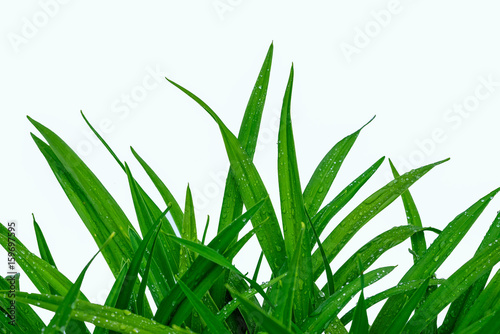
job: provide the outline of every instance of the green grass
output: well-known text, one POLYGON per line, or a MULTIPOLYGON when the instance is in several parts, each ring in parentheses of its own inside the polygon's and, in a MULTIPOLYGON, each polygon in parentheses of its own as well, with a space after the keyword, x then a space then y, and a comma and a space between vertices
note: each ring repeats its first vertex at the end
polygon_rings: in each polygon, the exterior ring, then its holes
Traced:
MULTIPOLYGON (((291 107, 294 70, 292 66, 284 95, 278 137, 278 175, 280 206, 275 207, 253 161, 270 75, 273 52, 271 45, 253 88, 238 135, 233 134, 213 110, 193 93, 171 80, 166 79, 193 100, 211 116, 220 131, 230 163, 216 235, 212 240, 206 240, 206 228, 201 235, 197 229, 191 192, 188 185, 183 208, 157 173, 132 149, 133 154, 149 177, 164 202, 155 203, 135 178, 128 165, 117 156, 82 114, 85 121, 120 166, 127 178, 136 215, 138 230, 96 176, 63 140, 42 124, 28 117, 41 136, 31 135, 71 203, 94 239, 116 280, 104 305, 91 304, 80 290, 88 264, 74 283, 67 279, 57 266, 39 224, 33 220, 39 256, 33 253, 19 241, 15 240, 17 262, 39 293, 16 292, 15 299, 18 306, 17 326, 9 325, 7 317, 0 317, 0 333, 89 333, 86 323, 95 324, 95 333, 349 333, 409 333, 484 333, 499 326, 495 319, 500 313, 500 272, 492 273, 492 269, 500 260, 500 213, 495 219, 473 257, 447 278, 436 278, 436 272, 464 237, 499 190, 494 190, 460 213, 441 231, 423 224, 408 188, 445 160, 417 168, 401 176, 389 160, 394 179, 365 199, 354 199, 359 191, 382 165, 384 157, 369 166, 329 202, 324 202, 345 159, 365 125, 339 141, 324 157, 305 186, 300 181, 291 118, 291 107), (399 197, 403 201, 408 224, 381 231, 334 271, 329 265, 355 235, 373 218, 399 197), (365 289, 391 273, 395 266, 372 268, 375 262, 383 253, 410 239, 413 263, 397 285, 370 296, 365 296, 365 289), (253 237, 257 237, 261 255, 255 272, 243 274, 233 260, 253 237), (333 217, 352 201, 358 203, 337 225, 327 229, 333 217), (34 305, 55 312, 50 324, 45 324, 29 305, 34 305), (371 325, 367 316, 369 308, 379 302, 385 303, 371 325), (256 280, 264 260, 273 272, 264 282, 256 280), (450 305, 443 324, 437 325, 437 315, 450 305), (349 300, 359 294, 355 309, 346 310, 349 300), (426 241, 425 232, 439 234, 431 244, 426 241), (320 287, 318 278, 326 273, 327 283, 320 287), (252 226, 250 232, 240 233, 249 222, 252 226), (169 210, 173 219, 169 220, 166 215, 169 210), (148 290, 153 299, 145 298, 148 290)), ((6 277, 0 279, 0 309, 7 315, 10 303, 9 284, 6 277)), ((7 228, 0 224, 0 243, 7 251, 10 247, 7 228)))

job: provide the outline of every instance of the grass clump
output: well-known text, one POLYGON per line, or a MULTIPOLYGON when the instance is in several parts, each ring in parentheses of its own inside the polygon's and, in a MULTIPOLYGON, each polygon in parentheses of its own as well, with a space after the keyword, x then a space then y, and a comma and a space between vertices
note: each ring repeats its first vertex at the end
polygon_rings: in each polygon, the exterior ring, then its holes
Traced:
MULTIPOLYGON (((16 326, 10 325, 8 316, 0 317, 0 333, 90 333, 85 323, 95 324, 94 333, 348 333, 389 333, 494 333, 499 331, 497 318, 500 307, 499 272, 495 273, 487 285, 493 266, 500 261, 500 215, 496 217, 474 256, 446 279, 437 279, 435 273, 463 238, 499 189, 492 191, 461 213, 441 231, 422 226, 416 206, 408 190, 411 185, 444 160, 412 170, 402 175, 390 164, 395 179, 362 201, 325 236, 323 232, 334 216, 351 200, 383 163, 384 157, 376 161, 327 204, 325 198, 344 160, 363 128, 343 138, 325 155, 305 187, 300 184, 291 120, 291 99, 294 76, 293 65, 284 95, 278 138, 278 172, 280 208, 274 207, 253 161, 270 75, 273 48, 271 44, 252 92, 238 134, 233 134, 209 106, 184 87, 167 79, 201 106, 213 119, 219 128, 230 163, 216 236, 208 242, 197 232, 191 190, 187 188, 183 210, 161 178, 132 148, 132 152, 165 202, 160 204, 154 202, 137 181, 126 163, 122 162, 82 114, 86 122, 117 162, 127 177, 139 227, 138 231, 101 182, 65 142, 45 126, 29 118, 42 137, 31 135, 70 201, 94 239, 116 280, 104 305, 91 304, 79 290, 90 261, 74 284, 57 268, 39 225, 34 222, 40 257, 35 255, 16 238, 16 261, 40 293, 17 292, 13 298, 9 293, 8 277, 0 279, 0 308, 6 316, 11 299, 15 298, 19 312, 16 326), (334 272, 329 265, 357 232, 374 217, 401 196, 408 221, 380 234, 361 247, 334 272), (411 251, 414 263, 395 286, 365 299, 364 289, 387 276, 395 267, 372 268, 373 263, 384 253, 407 239, 411 239, 411 251), (261 248, 259 264, 252 275, 243 274, 233 263, 233 259, 255 235, 261 248), (51 322, 46 326, 29 305, 34 305, 56 312, 51 322), (272 274, 265 283, 256 281, 262 261, 268 262, 272 274), (386 302, 371 325, 368 320, 367 309, 381 301, 386 302), (348 302, 359 293, 357 306, 340 317, 348 302), (443 324, 437 326, 437 315, 451 303, 443 324), (439 233, 438 237, 428 246, 424 231, 439 233), (326 272, 327 284, 320 286, 317 279, 326 272), (252 229, 243 236, 241 232, 250 221, 252 229), (152 301, 145 297, 147 291, 151 293, 152 301)), ((0 224, 0 244, 9 251, 8 229, 0 224)))

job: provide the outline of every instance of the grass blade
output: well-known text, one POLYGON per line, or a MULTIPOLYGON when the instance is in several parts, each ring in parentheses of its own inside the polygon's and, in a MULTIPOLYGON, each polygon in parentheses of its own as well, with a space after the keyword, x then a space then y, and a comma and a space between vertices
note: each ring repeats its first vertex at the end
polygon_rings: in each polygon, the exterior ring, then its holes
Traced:
MULTIPOLYGON (((340 251, 354 235, 361 228, 370 220, 390 204, 420 178, 434 167, 448 160, 444 160, 415 169, 390 182, 385 186, 374 193, 354 209, 351 213, 347 215, 323 242, 323 247, 328 257, 331 262, 340 251)), ((313 276, 315 280, 320 276, 323 270, 322 258, 320 253, 317 249, 312 257, 313 271, 313 276)))
POLYGON ((116 232, 117 235, 109 246, 103 250, 103 255, 115 277, 119 272, 123 260, 129 259, 132 255, 132 248, 127 234, 128 228, 133 228, 126 216, 113 198, 98 179, 75 153, 54 133, 39 123, 30 118, 30 120, 45 138, 50 146, 32 134, 33 139, 44 156, 71 203, 79 215, 99 247, 103 245, 106 239, 112 232, 116 232))
MULTIPOLYGON (((401 195, 407 219, 409 225, 412 225, 418 227, 422 227, 421 219, 418 211, 409 190, 401 195)), ((411 242, 414 260, 414 264, 423 254, 427 248, 424 232, 417 232, 411 236, 411 242)), ((389 158, 389 162, 394 178, 398 178, 400 176, 398 172, 390 159, 389 158)))
MULTIPOLYGON (((188 184, 186 192, 185 208, 184 213, 184 218, 181 233, 182 238, 186 240, 196 242, 197 240, 197 233, 195 217, 192 197, 190 189, 188 184)), ((182 276, 192 263, 195 257, 193 253, 187 249, 181 246, 179 270, 179 276, 182 276)))
POLYGON ((252 225, 255 227, 265 221, 266 223, 262 228, 257 230, 257 237, 264 253, 273 273, 277 274, 285 262, 285 247, 278 221, 267 191, 257 170, 250 157, 242 147, 240 142, 225 125, 222 121, 209 106, 193 94, 181 86, 168 79, 166 79, 189 96, 205 109, 216 122, 221 132, 229 159, 231 165, 231 169, 238 186, 239 192, 246 207, 252 207, 261 200, 265 199, 265 202, 261 210, 256 214, 252 220, 252 225))
MULTIPOLYGON (((433 275, 462 239, 473 224, 489 203, 494 196, 500 189, 499 188, 486 195, 460 214, 451 222, 445 228, 433 242, 427 250, 421 259, 408 270, 400 281, 401 283, 426 278, 433 275)), ((387 325, 386 319, 392 318, 399 311, 403 304, 407 294, 401 294, 388 299, 372 325, 373 331, 383 332, 387 325)))
MULTIPOLYGON (((301 289, 296 289, 293 303, 295 320, 299 323, 308 316, 310 305, 313 285, 311 257, 311 247, 308 228, 302 231, 301 225, 306 223, 307 218, 303 200, 294 142, 291 119, 291 99, 294 74, 294 70, 292 66, 284 97, 278 137, 278 170, 279 190, 281 201, 281 212, 286 250, 289 260, 293 257, 296 249, 300 247, 301 251, 300 264, 296 265, 302 269, 298 272, 301 289), (304 238, 300 238, 301 243, 298 243, 300 233, 305 233, 304 238)), ((289 328, 289 323, 285 318, 285 325, 289 328)))
POLYGON ((49 249, 41 229, 37 222, 36 221, 34 215, 32 215, 33 217, 33 223, 36 237, 39 250, 41 258, 46 261, 51 265, 57 268, 54 260, 49 249))
POLYGON ((304 203, 306 210, 309 214, 314 216, 318 211, 326 196, 345 158, 352 147, 362 129, 372 121, 375 117, 358 130, 350 135, 347 136, 335 145, 325 156, 317 167, 312 176, 304 191, 304 203))

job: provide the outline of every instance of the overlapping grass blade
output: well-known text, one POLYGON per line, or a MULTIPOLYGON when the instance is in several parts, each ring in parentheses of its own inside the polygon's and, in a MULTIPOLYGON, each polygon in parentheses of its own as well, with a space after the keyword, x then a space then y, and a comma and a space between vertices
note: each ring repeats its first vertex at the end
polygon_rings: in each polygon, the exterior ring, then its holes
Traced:
POLYGON ((315 170, 304 191, 303 195, 305 208, 310 215, 313 216, 317 213, 323 202, 345 158, 352 147, 362 129, 372 121, 375 117, 374 116, 371 120, 358 130, 350 135, 347 136, 335 145, 325 156, 315 170))
MULTIPOLYGON (((425 280, 421 279, 422 280, 410 281, 412 282, 401 283, 393 287, 383 291, 365 299, 365 303, 367 308, 369 308, 374 305, 392 296, 398 295, 407 292, 411 292, 416 290, 425 280)), ((340 320, 346 326, 352 319, 354 311, 354 308, 344 314, 340 320)), ((430 286, 435 286, 445 281, 442 279, 431 279, 429 283, 430 286)))
MULTIPOLYGON (((411 171, 390 182, 370 196, 360 204, 340 222, 337 226, 323 242, 323 247, 328 257, 331 262, 340 251, 354 235, 362 227, 377 214, 390 204, 420 178, 434 167, 448 160, 448 159, 441 161, 418 168, 411 171)), ((323 270, 322 258, 320 253, 317 249, 312 257, 313 273, 314 279, 317 279, 321 274, 323 270)))
POLYGON ((118 275, 123 260, 128 259, 132 256, 132 249, 127 231, 132 227, 128 219, 114 199, 94 174, 65 142, 54 133, 43 125, 28 117, 30 121, 38 130, 46 140, 48 145, 32 134, 33 139, 46 159, 67 196, 99 247, 104 243, 106 239, 113 231, 117 235, 108 247, 103 250, 103 255, 114 275, 118 275))
MULTIPOLYGON (((433 242, 421 258, 408 270, 400 281, 402 283, 420 279, 424 279, 433 275, 462 239, 492 199, 500 189, 498 188, 486 195, 460 214, 451 222, 446 227, 433 242)), ((392 318, 399 311, 403 304, 406 297, 406 293, 389 298, 377 316, 372 326, 373 333, 382 332, 387 326, 386 319, 392 318)))
MULTIPOLYGON (((480 278, 463 294, 452 303, 449 309, 441 327, 439 329, 440 333, 446 333, 451 332, 457 322, 464 317, 468 315, 468 311, 471 306, 476 303, 478 296, 480 295, 484 288, 490 275, 491 271, 488 271, 480 278)), ((476 254, 488 247, 489 244, 493 243, 500 238, 500 211, 494 220, 485 236, 477 249, 476 254)))
POLYGON ((499 269, 485 288, 480 294, 477 298, 475 302, 466 313, 464 313, 462 317, 458 319, 455 327, 457 331, 461 330, 467 327, 473 323, 479 321, 483 315, 492 313, 500 311, 500 271, 499 269))
POLYGON ((453 334, 479 334, 500 333, 500 323, 498 320, 498 316, 500 315, 500 311, 496 311, 495 313, 489 314, 478 320, 469 326, 465 328, 456 330, 453 334))
MULTIPOLYGON (((422 227, 421 219, 413 198, 408 190, 401 195, 407 219, 409 225, 412 225, 418 227, 422 227)), ((414 260, 415 263, 423 254, 427 248, 424 232, 420 231, 411 236, 411 242, 414 260)), ((400 176, 398 172, 390 159, 389 158, 389 162, 394 178, 398 178, 400 176)))
MULTIPOLYGON (((75 300, 74 307, 70 314, 71 318, 87 322, 111 331, 133 334, 137 333, 152 334, 175 334, 180 332, 168 327, 147 318, 141 317, 129 311, 90 303, 82 300, 75 300)), ((44 294, 33 294, 22 292, 16 292, 15 300, 21 303, 25 303, 37 306, 50 311, 56 311, 63 301, 64 297, 60 296, 44 294)), ((4 298, 8 298, 8 291, 0 291, 0 297, 4 298)))
POLYGON ((102 246, 95 254, 83 269, 75 282, 71 287, 66 295, 59 305, 53 317, 50 322, 45 328, 43 332, 49 334, 64 333, 71 319, 71 314, 74 309, 76 300, 77 300, 80 293, 80 289, 86 272, 95 258, 111 241, 116 234, 112 233, 102 246))
MULTIPOLYGON (((377 236, 368 242, 357 251, 337 270, 333 276, 333 281, 336 286, 342 286, 350 282, 360 275, 357 262, 358 256, 361 261, 364 268, 368 268, 383 254, 388 250, 396 246, 409 238, 416 233, 425 230, 425 229, 409 225, 397 226, 377 236)), ((322 290, 326 293, 326 286, 322 290)))
POLYGON ((269 333, 278 334, 292 334, 293 332, 288 329, 280 322, 265 312, 259 307, 249 300, 244 296, 230 287, 231 286, 226 285, 232 296, 236 298, 249 312, 248 313, 259 323, 262 328, 269 333))
MULTIPOLYGON (((40 333, 45 326, 44 322, 40 318, 36 312, 28 305, 21 303, 15 303, 15 314, 10 313, 12 305, 10 300, 5 298, 0 298, 0 308, 2 312, 0 312, 0 328, 3 326, 6 331, 8 328, 9 333, 17 334, 18 333, 40 333)), ((11 285, 18 285, 20 276, 18 273, 17 275, 4 278, 0 276, 0 290, 11 290, 11 285)), ((18 286, 16 286, 16 290, 18 290, 18 286)))
MULTIPOLYGON (((331 201, 316 214, 312 218, 313 225, 318 235, 321 235, 324 229, 330 221, 354 196, 359 190, 377 170, 385 159, 386 158, 382 157, 345 188, 331 201)), ((314 239, 312 238, 310 243, 314 244, 314 239)))
POLYGON ((385 334, 400 334, 405 326, 412 313, 415 309, 424 296, 429 285, 430 277, 425 280, 404 305, 402 308, 393 320, 388 328, 385 332, 385 334))
MULTIPOLYGON (((309 318, 300 326, 304 332, 319 333, 326 329, 342 309, 356 293, 361 290, 361 278, 359 277, 349 284, 339 288, 333 295, 329 297, 322 303, 311 313, 309 318)), ((376 269, 365 274, 364 278, 366 286, 370 285, 381 279, 391 272, 396 267, 393 266, 389 267, 384 267, 376 269)))
MULTIPOLYGON (((57 293, 61 295, 66 295, 67 291, 71 288, 72 282, 50 264, 29 251, 16 237, 10 237, 11 240, 14 240, 16 249, 16 263, 20 266, 37 289, 42 293, 50 293, 50 286, 54 288, 57 293)), ((0 224, 0 243, 5 250, 9 252, 9 232, 3 224, 0 224)), ((84 295, 80 295, 81 299, 85 299, 84 295)))
POLYGON ((237 183, 239 192, 246 207, 252 207, 261 200, 265 200, 263 207, 252 219, 252 224, 254 227, 266 222, 257 232, 257 237, 272 271, 277 275, 285 262, 285 247, 278 221, 267 191, 256 168, 248 154, 242 147, 240 142, 225 125, 222 121, 209 106, 189 91, 169 79, 169 81, 189 96, 205 109, 216 122, 220 129, 229 159, 233 176, 237 183))
POLYGON ((456 271, 440 286, 431 294, 427 298, 423 304, 416 310, 414 315, 406 325, 405 330, 412 333, 418 333, 434 318, 438 315, 438 313, 470 287, 475 281, 489 271, 494 265, 500 261, 500 242, 495 242, 478 253, 470 260, 463 265, 456 271))
POLYGON ((208 329, 211 333, 216 334, 220 333, 222 334, 227 333, 227 334, 231 333, 228 330, 220 320, 200 301, 199 297, 194 294, 182 281, 179 281, 179 285, 185 295, 194 308, 206 324, 208 329))
MULTIPOLYGON (((287 257, 291 259, 294 255, 296 248, 300 247, 302 256, 297 259, 301 262, 295 265, 302 269, 297 272, 300 285, 300 289, 294 290, 293 305, 294 316, 297 322, 300 322, 308 316, 310 305, 313 285, 311 257, 311 247, 309 234, 309 229, 305 228, 302 230, 301 226, 305 224, 308 218, 305 210, 295 150, 291 119, 291 102, 294 72, 293 66, 292 66, 283 101, 278 138, 278 172, 279 190, 281 201, 281 212, 287 257), (298 244, 299 236, 302 232, 305 238, 300 238, 301 242, 298 244)), ((285 314, 284 325, 290 329, 288 321, 285 314)))
MULTIPOLYGON (((208 290, 223 271, 221 267, 208 260, 203 257, 198 257, 193 263, 182 277, 182 281, 193 291, 197 294, 202 295, 208 290)), ((174 324, 181 325, 185 319, 189 314, 190 308, 182 305, 185 300, 184 296, 178 285, 175 285, 168 295, 161 302, 155 315, 155 320, 163 324, 174 324), (175 322, 172 322, 175 316, 177 316, 175 322)), ((207 246, 211 248, 217 252, 224 255, 230 261, 235 254, 226 254, 225 252, 238 234, 245 225, 264 204, 264 199, 256 205, 248 210, 229 225, 214 238, 207 246)))

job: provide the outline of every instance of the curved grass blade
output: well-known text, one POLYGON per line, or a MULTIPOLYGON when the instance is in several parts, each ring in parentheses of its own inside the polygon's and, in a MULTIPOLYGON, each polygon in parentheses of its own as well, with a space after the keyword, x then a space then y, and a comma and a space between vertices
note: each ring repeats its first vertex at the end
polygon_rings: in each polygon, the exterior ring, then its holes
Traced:
MULTIPOLYGON (((152 334, 175 334, 179 332, 171 328, 162 325, 154 321, 137 315, 128 311, 90 303, 82 300, 76 300, 72 311, 70 315, 72 319, 88 322, 111 331, 133 334, 137 333, 152 334)), ((63 301, 64 297, 60 296, 44 294, 33 294, 22 292, 17 292, 15 299, 17 302, 35 305, 44 309, 52 311, 56 311, 63 301)), ((4 298, 8 298, 8 291, 0 291, 0 297, 4 298)))
MULTIPOLYGON (((253 159, 256 147, 268 87, 273 53, 273 44, 271 43, 257 79, 255 83, 243 117, 238 136, 238 140, 250 159, 253 159)), ((219 220, 218 231, 223 229, 242 213, 243 203, 239 192, 237 183, 230 168, 226 180, 219 220)), ((229 273, 226 272, 224 276, 211 288, 211 293, 218 306, 222 307, 225 302, 225 298, 227 293, 224 285, 229 273)))
POLYGON ((424 329, 429 322, 438 315, 438 313, 450 303, 461 295, 465 291, 479 278, 491 269, 494 265, 500 261, 500 243, 496 242, 484 249, 462 266, 437 288, 433 293, 429 295, 425 301, 417 310, 405 327, 405 330, 412 333, 417 333, 424 329))
MULTIPOLYGON (((357 251, 337 270, 333 276, 333 281, 336 286, 342 286, 350 282, 360 275, 357 262, 358 255, 364 268, 368 268, 383 254, 388 250, 398 245, 409 238, 416 233, 425 230, 411 225, 406 225, 404 226, 398 226, 384 232, 368 242, 357 251)), ((325 292, 325 288, 321 289, 325 292)))
POLYGON ((357 261, 358 259, 358 265, 360 274, 361 290, 359 298, 356 306, 354 310, 353 318, 353 322, 349 332, 351 334, 369 334, 369 325, 367 312, 367 308, 365 303, 364 292, 365 284, 364 286, 364 281, 363 266, 360 258, 358 254, 357 261))
POLYGON ((370 123, 375 117, 375 115, 372 119, 355 132, 345 137, 332 148, 325 156, 317 167, 305 189, 303 195, 305 208, 308 213, 314 216, 318 211, 322 204, 345 158, 352 147, 362 129, 370 123))
MULTIPOLYGON (((319 236, 333 217, 350 201, 359 190, 377 170, 385 159, 386 158, 382 157, 345 188, 330 202, 316 214, 312 218, 313 225, 318 235, 319 236)), ((314 239, 311 239, 311 244, 314 244, 314 239)))
POLYGON ((405 326, 412 313, 415 309, 424 296, 426 292, 429 285, 430 277, 425 280, 404 305, 400 311, 396 316, 384 334, 400 334, 405 326))
POLYGON ((145 293, 151 266, 153 255, 153 253, 157 239, 158 234, 157 233, 152 242, 151 250, 150 250, 146 266, 144 270, 144 275, 143 273, 141 283, 137 295, 136 306, 137 314, 141 316, 145 316, 146 312, 145 302, 144 301, 145 297, 145 293))
MULTIPOLYGON (((326 329, 342 309, 352 298, 355 294, 361 290, 361 278, 359 277, 348 285, 341 287, 331 296, 322 303, 320 305, 300 327, 304 332, 319 333, 326 329)), ((396 267, 392 266, 390 267, 382 267, 369 272, 364 275, 364 279, 366 283, 366 287, 381 279, 391 272, 396 267)))
MULTIPOLYGON (((278 139, 278 172, 279 190, 281 201, 281 212, 286 250, 289 259, 292 259, 297 248, 301 248, 301 252, 302 256, 297 259, 301 262, 295 265, 302 269, 297 272, 299 282, 301 282, 301 289, 294 290, 293 305, 293 309, 295 320, 299 323, 308 316, 309 312, 313 285, 311 257, 311 247, 309 233, 309 229, 304 228, 302 233, 302 225, 306 223, 307 219, 302 192, 297 162, 292 128, 291 115, 291 102, 294 72, 293 65, 292 65, 288 82, 283 100, 278 139), (299 237, 303 232, 304 238, 299 237)), ((283 320, 286 327, 290 329, 288 315, 282 315, 286 318, 277 318, 283 320)), ((284 294, 287 295, 286 289, 284 294)))
MULTIPOLYGON (((328 257, 331 262, 340 251, 354 235, 361 228, 370 220, 390 204, 420 178, 434 167, 448 160, 447 159, 415 169, 390 182, 370 196, 354 209, 351 213, 347 215, 323 242, 323 247, 328 257)), ((313 271, 313 276, 315 280, 320 276, 323 270, 322 258, 320 253, 317 249, 313 255, 312 259, 313 271)))
POLYGON ((182 281, 179 281, 179 285, 185 295, 194 308, 205 322, 209 331, 215 334, 224 333, 231 334, 221 321, 200 301, 199 297, 194 294, 182 281))
MULTIPOLYGON (((406 215, 408 224, 418 227, 422 227, 421 219, 412 196, 409 191, 405 191, 401 196, 405 210, 406 215)), ((423 254, 427 248, 424 232, 418 232, 411 236, 411 242, 414 260, 414 264, 423 254)), ((398 178, 400 176, 398 172, 390 159, 389 158, 389 162, 394 178, 398 178)))
MULTIPOLYGON (((500 189, 499 187, 479 200, 458 216, 451 222, 445 228, 433 242, 419 261, 408 270, 400 281, 401 283, 426 278, 433 275, 462 239, 492 199, 500 189)), ((389 298, 377 316, 372 326, 372 331, 377 332, 381 332, 386 328, 387 324, 386 319, 392 318, 400 310, 407 294, 402 294, 389 298)))
POLYGON ((99 249, 87 264, 82 271, 75 282, 71 287, 58 307, 56 311, 54 316, 46 327, 43 332, 47 334, 65 333, 66 327, 69 323, 71 318, 71 313, 75 307, 75 303, 80 293, 80 289, 83 281, 84 276, 86 272, 97 255, 101 252, 102 248, 106 247, 111 241, 115 235, 113 232, 109 237, 107 241, 105 241, 101 249, 99 249))
POLYGON ((283 324, 265 312, 259 307, 242 295, 228 285, 225 286, 230 291, 231 295, 239 301, 243 307, 247 308, 248 312, 262 328, 266 331, 270 333, 277 334, 290 334, 294 333, 282 325, 283 324))
POLYGON ((44 156, 73 206, 100 248, 106 239, 114 231, 116 236, 108 247, 103 250, 103 255, 115 277, 119 272, 123 260, 129 259, 132 255, 132 249, 127 232, 132 226, 128 219, 114 199, 94 174, 65 142, 54 133, 43 125, 28 117, 30 121, 38 130, 47 141, 48 145, 32 134, 33 139, 44 156))
MULTIPOLYGON (((480 278, 462 295, 453 302, 450 307, 444 320, 442 325, 439 329, 439 333, 444 333, 451 332, 458 321, 469 313, 468 311, 472 305, 476 303, 478 297, 484 289, 490 275, 491 271, 488 271, 480 278)), ((493 243, 500 238, 500 212, 499 212, 490 227, 478 248, 475 254, 477 254, 482 250, 488 247, 489 244, 493 243)))
POLYGON ((252 225, 256 227, 265 221, 266 223, 261 228, 257 230, 257 237, 264 253, 273 273, 277 275, 279 271, 285 262, 285 247, 278 221, 267 191, 257 170, 250 157, 242 147, 240 142, 225 125, 222 121, 209 106, 193 94, 181 86, 168 79, 166 79, 189 96, 205 109, 216 122, 221 132, 231 166, 232 173, 234 178, 237 182, 239 192, 246 207, 252 207, 261 200, 265 200, 263 207, 252 219, 252 225))
MULTIPOLYGON (((193 291, 197 294, 202 295, 208 290, 223 271, 223 268, 202 257, 198 257, 182 277, 182 281, 193 291)), ((185 299, 183 294, 178 285, 175 285, 168 295, 161 302, 155 315, 154 319, 163 324, 175 324, 180 326, 189 314, 191 309, 187 306, 183 306, 185 299), (176 322, 172 321, 176 316, 176 322)), ((262 206, 264 202, 263 200, 235 220, 216 236, 207 246, 211 248, 217 252, 224 255, 227 259, 231 260, 236 254, 228 254, 226 251, 234 239, 247 223, 262 206)), ((241 245, 237 243, 234 247, 241 245)), ((239 247, 236 252, 240 249, 239 247)))

